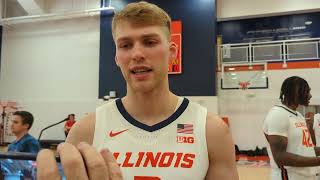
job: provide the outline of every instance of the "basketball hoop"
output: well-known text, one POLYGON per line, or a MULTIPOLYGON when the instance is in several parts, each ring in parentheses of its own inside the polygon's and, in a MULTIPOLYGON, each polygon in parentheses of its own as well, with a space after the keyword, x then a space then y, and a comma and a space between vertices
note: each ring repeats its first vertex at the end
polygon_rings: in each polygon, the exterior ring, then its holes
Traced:
POLYGON ((249 85, 250 85, 250 82, 239 82, 240 89, 245 90, 247 90, 249 85))

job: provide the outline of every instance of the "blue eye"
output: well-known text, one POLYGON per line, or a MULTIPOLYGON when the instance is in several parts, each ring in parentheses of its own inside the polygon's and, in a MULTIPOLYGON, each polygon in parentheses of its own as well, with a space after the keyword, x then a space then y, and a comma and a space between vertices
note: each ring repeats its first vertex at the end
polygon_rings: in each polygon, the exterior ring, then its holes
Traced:
POLYGON ((147 46, 153 46, 157 44, 157 41, 153 40, 146 40, 145 43, 147 46))
POLYGON ((131 47, 131 45, 129 44, 121 44, 120 43, 119 48, 123 49, 127 49, 131 47))

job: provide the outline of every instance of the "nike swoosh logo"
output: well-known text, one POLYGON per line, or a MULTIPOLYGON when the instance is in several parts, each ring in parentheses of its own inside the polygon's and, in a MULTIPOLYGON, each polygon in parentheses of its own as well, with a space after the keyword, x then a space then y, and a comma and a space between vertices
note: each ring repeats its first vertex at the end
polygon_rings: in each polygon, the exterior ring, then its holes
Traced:
POLYGON ((116 132, 110 131, 109 135, 110 137, 114 137, 130 129, 126 129, 121 131, 116 132))

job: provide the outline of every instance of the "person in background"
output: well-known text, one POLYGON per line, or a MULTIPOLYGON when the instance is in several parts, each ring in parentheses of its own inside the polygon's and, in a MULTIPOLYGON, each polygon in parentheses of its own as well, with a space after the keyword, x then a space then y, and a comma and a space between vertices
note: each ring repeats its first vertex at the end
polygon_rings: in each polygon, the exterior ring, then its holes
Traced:
POLYGON ((13 113, 13 118, 11 126, 11 130, 14 135, 16 136, 16 140, 11 143, 8 147, 8 151, 19 152, 38 153, 40 150, 40 145, 38 141, 32 136, 28 133, 30 129, 32 126, 34 120, 33 116, 30 112, 24 111, 17 111, 13 113))
POLYGON ((268 154, 270 158, 271 170, 271 179, 274 180, 286 179, 295 180, 315 180, 317 168, 312 166, 320 166, 320 156, 320 148, 315 146, 312 140, 306 119, 302 114, 297 111, 298 105, 308 106, 312 96, 310 92, 311 90, 306 80, 297 76, 286 78, 281 87, 280 95, 281 105, 275 105, 269 112, 263 124, 263 130, 266 138, 269 144, 268 149, 268 154))
MULTIPOLYGON (((310 119, 310 124, 312 124, 311 126, 312 130, 309 132, 311 132, 311 136, 314 144, 318 147, 320 146, 320 115, 319 113, 315 114, 312 112, 308 112, 307 116, 306 114, 306 119, 310 119)), ((318 168, 317 175, 317 176, 316 180, 320 180, 320 168, 318 168)))
POLYGON ((317 114, 312 113, 310 117, 311 119, 311 121, 313 125, 312 127, 314 132, 314 143, 316 146, 320 146, 320 113, 315 113, 317 114))
POLYGON ((70 130, 75 123, 76 122, 75 119, 75 114, 69 114, 67 118, 67 120, 64 126, 65 137, 66 135, 66 138, 70 130))

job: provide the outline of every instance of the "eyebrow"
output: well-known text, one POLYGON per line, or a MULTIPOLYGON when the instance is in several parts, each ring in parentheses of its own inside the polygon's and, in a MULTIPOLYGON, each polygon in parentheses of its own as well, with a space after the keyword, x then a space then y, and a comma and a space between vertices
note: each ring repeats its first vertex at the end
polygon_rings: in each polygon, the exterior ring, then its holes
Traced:
MULTIPOLYGON (((151 38, 160 37, 160 35, 155 33, 152 33, 148 34, 144 34, 138 38, 151 38)), ((117 38, 117 42, 122 41, 124 41, 132 39, 133 38, 127 37, 129 36, 125 36, 123 37, 122 37, 118 39, 117 38)))

